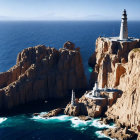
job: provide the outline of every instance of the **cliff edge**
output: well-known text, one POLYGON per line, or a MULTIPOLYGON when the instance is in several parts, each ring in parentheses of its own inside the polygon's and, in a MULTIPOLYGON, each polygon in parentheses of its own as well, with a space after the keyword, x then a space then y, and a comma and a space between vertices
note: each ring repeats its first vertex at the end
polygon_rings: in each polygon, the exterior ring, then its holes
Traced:
POLYGON ((129 52, 135 48, 139 48, 140 46, 140 40, 138 39, 129 42, 117 41, 113 41, 108 38, 100 37, 96 40, 96 47, 95 51, 89 60, 89 64, 93 69, 93 71, 90 78, 90 84, 93 88, 95 81, 98 81, 99 87, 106 87, 104 86, 113 87, 111 88, 119 86, 120 78, 126 71, 124 64, 128 62, 128 56, 129 52))
POLYGON ((127 127, 132 129, 135 132, 139 133, 140 131, 140 48, 136 49, 135 49, 130 52, 128 58, 128 64, 127 62, 124 66, 126 70, 126 72, 120 79, 120 85, 117 87, 123 90, 123 93, 121 98, 117 100, 116 104, 114 104, 111 108, 110 107, 106 113, 106 115, 110 118, 114 119, 117 123, 119 123, 123 126, 127 126, 127 127))
POLYGON ((118 98, 116 102, 113 106, 109 107, 106 113, 107 119, 113 120, 119 125, 117 126, 126 127, 126 130, 130 129, 134 132, 138 134, 140 131, 140 93, 140 60, 140 39, 134 39, 136 40, 125 42, 127 41, 112 41, 108 38, 100 37, 96 40, 96 48, 95 52, 91 57, 89 60, 89 64, 92 68, 93 66, 93 71, 91 75, 90 82, 90 83, 92 87, 97 80, 99 84, 99 87, 104 87, 106 86, 114 88, 114 87, 122 91, 122 97, 118 98))
POLYGON ((45 100, 48 98, 63 98, 67 96, 69 92, 68 91, 73 89, 77 89, 81 90, 86 88, 87 87, 87 83, 86 78, 84 71, 81 57, 79 49, 75 49, 75 47, 73 43, 69 41, 63 45, 65 46, 57 51, 55 48, 46 47, 43 45, 32 47, 25 49, 21 52, 18 54, 17 59, 16 65, 6 72, 0 74, 0 110, 3 110, 10 109, 15 106, 37 100, 45 100))

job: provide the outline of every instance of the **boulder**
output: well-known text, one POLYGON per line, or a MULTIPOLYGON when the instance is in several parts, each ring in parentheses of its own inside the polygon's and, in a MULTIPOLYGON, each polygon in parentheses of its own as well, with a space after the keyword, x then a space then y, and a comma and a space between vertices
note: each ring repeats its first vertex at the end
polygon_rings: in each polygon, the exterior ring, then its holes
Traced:
POLYGON ((48 118, 60 115, 61 114, 65 111, 63 110, 65 109, 59 108, 52 110, 45 114, 41 115, 40 116, 44 118, 48 118))
POLYGON ((64 112, 66 115, 73 116, 79 116, 80 107, 79 104, 78 104, 74 106, 73 106, 70 104, 68 104, 65 109, 64 112))
POLYGON ((92 119, 91 117, 82 115, 83 116, 78 116, 79 119, 84 121, 88 121, 92 119))

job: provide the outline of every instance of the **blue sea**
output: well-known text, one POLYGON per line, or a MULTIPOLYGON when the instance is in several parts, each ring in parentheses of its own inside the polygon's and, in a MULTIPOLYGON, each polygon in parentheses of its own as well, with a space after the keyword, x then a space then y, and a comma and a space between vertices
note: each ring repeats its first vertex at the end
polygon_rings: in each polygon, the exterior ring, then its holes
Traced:
MULTIPOLYGON (((0 24, 0 72, 6 71, 16 63, 17 54, 25 48, 33 46, 40 44, 43 44, 47 46, 54 47, 57 49, 61 48, 66 41, 72 41, 76 46, 80 48, 86 75, 89 80, 90 74, 88 67, 88 58, 91 56, 95 49, 95 42, 97 37, 102 36, 108 37, 111 36, 118 36, 120 27, 120 21, 71 21, 11 21, 1 21, 0 24)), ((94 119, 86 122, 82 121, 75 117, 71 117, 63 115, 46 120, 38 116, 33 116, 32 113, 21 113, 17 115, 7 116, 0 116, 0 140, 31 140, 29 139, 38 140, 78 140, 76 139, 84 140, 97 140, 99 139, 106 140, 110 139, 101 134, 102 129, 110 127, 115 127, 113 126, 105 125, 101 125, 98 119, 94 119)), ((140 38, 140 21, 129 21, 128 25, 129 31, 129 36, 134 37, 140 38)), ((49 111, 47 107, 43 110, 45 112, 49 111)))

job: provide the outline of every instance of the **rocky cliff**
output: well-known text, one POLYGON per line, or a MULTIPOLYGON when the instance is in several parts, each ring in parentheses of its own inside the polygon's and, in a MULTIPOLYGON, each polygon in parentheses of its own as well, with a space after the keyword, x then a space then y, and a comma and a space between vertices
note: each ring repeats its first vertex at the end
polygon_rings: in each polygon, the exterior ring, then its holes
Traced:
POLYGON ((96 48, 94 53, 89 60, 89 64, 92 68, 93 66, 93 71, 91 75, 90 82, 90 83, 92 87, 97 80, 99 84, 99 87, 103 87, 107 86, 112 87, 117 87, 120 83, 120 78, 126 71, 125 67, 123 65, 128 62, 128 55, 131 50, 135 48, 139 48, 140 46, 140 40, 138 39, 128 42, 117 41, 113 41, 108 38, 99 37, 96 41, 96 48))
POLYGON ((10 109, 11 108, 18 105, 27 103, 31 101, 39 100, 39 99, 43 100, 49 98, 62 98, 66 96, 68 96, 68 91, 74 89, 80 89, 78 90, 84 89, 87 87, 87 83, 86 78, 84 72, 82 61, 79 49, 75 49, 74 43, 68 42, 66 43, 65 43, 63 48, 57 50, 54 48, 46 47, 42 45, 25 49, 21 52, 18 54, 17 59, 16 65, 6 72, 0 74, 0 110, 10 109))
POLYGON ((140 47, 139 49, 135 49, 130 52, 128 58, 128 64, 127 62, 124 66, 126 70, 126 72, 120 79, 120 83, 118 87, 119 88, 123 90, 123 93, 121 98, 117 100, 116 104, 109 108, 106 114, 109 118, 111 118, 115 119, 116 122, 121 124, 123 126, 127 126, 127 127, 132 129, 135 132, 140 132, 140 47))
POLYGON ((113 87, 117 88, 123 92, 122 96, 117 101, 114 105, 107 110, 106 114, 108 118, 109 119, 113 119, 116 123, 122 127, 126 127, 127 125, 127 129, 130 128, 135 132, 140 132, 140 93, 140 60, 140 40, 136 39, 132 41, 127 42, 119 41, 112 41, 108 38, 103 38, 101 37, 97 39, 96 44, 96 48, 95 52, 91 57, 89 60, 89 64, 93 67, 93 71, 91 75, 90 84, 93 85, 96 80, 99 82, 99 86, 104 88, 106 84, 109 87, 113 87))

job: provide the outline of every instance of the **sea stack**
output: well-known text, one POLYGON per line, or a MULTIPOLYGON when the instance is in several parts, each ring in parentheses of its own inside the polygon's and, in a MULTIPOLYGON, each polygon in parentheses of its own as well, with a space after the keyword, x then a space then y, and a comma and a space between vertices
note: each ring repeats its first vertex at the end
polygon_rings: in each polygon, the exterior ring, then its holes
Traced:
POLYGON ((41 45, 36 46, 25 49, 18 54, 17 61, 16 65, 6 72, 0 74, 0 110, 4 111, 8 109, 12 109, 13 107, 28 103, 32 101, 51 99, 55 99, 64 98, 70 95, 69 91, 73 89, 82 90, 86 89, 87 83, 86 78, 83 67, 81 55, 79 49, 75 48, 73 43, 66 42, 64 45, 66 46, 68 44, 68 48, 60 48, 59 50, 41 45))
POLYGON ((120 30, 120 40, 127 40, 128 38, 128 33, 127 20, 127 14, 125 8, 122 15, 121 27, 120 30))

